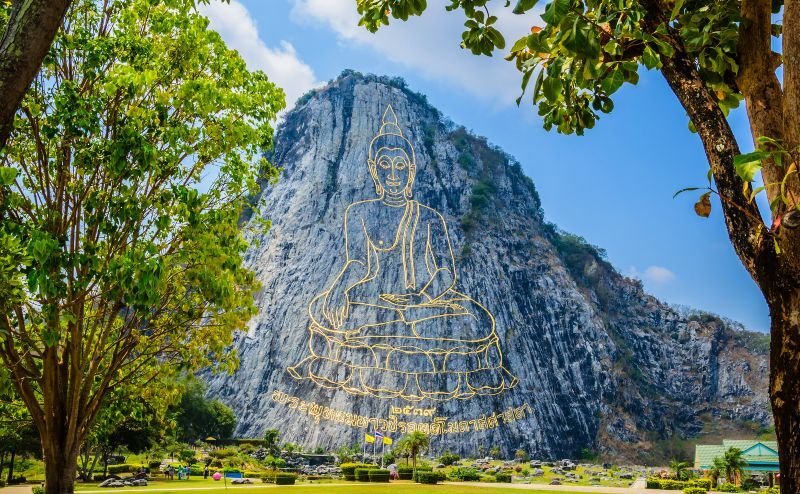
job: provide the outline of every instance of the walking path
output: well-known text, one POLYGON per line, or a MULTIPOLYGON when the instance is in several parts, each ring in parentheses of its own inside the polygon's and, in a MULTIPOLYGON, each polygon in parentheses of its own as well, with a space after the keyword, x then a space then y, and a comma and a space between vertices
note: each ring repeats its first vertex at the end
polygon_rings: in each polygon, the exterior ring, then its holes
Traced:
POLYGON ((8 486, 0 489, 0 494, 31 494, 33 486, 25 484, 21 485, 8 486))

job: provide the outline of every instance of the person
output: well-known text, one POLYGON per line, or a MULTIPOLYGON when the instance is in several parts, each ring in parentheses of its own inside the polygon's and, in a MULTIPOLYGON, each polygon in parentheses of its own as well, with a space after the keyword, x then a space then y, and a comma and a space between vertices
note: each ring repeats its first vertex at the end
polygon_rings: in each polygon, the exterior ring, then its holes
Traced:
POLYGON ((388 469, 390 473, 390 479, 395 480, 399 479, 399 474, 397 464, 393 463, 388 466, 388 469))
POLYGON ((174 480, 175 470, 174 466, 172 465, 170 465, 168 469, 169 475, 170 480, 174 480))
POLYGON ((439 212, 413 199, 413 187, 416 175, 416 160, 413 147, 400 128, 390 105, 384 114, 380 131, 370 143, 367 163, 377 197, 352 203, 345 209, 343 231, 346 256, 344 265, 329 287, 309 302, 310 354, 287 371, 296 379, 309 379, 324 387, 342 389, 353 394, 416 401, 426 398, 442 401, 479 395, 495 395, 515 386, 518 380, 505 369, 493 315, 476 300, 457 290, 455 261, 445 219, 439 212))
POLYGON ((188 466, 188 465, 184 467, 184 471, 185 479, 188 480, 189 480, 191 471, 190 466, 188 466))
POLYGON ((204 480, 208 479, 210 473, 208 464, 206 464, 203 471, 203 476, 204 480))

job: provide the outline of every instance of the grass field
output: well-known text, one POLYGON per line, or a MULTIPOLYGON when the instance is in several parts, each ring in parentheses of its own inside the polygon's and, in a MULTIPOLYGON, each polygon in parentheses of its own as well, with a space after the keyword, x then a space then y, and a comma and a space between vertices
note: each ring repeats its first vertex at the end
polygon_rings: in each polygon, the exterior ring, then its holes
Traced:
MULTIPOLYGON (((409 482, 394 482, 389 484, 374 484, 354 483, 350 485, 342 485, 299 483, 293 486, 280 486, 256 484, 250 487, 229 486, 227 490, 233 494, 279 494, 290 493, 313 494, 378 494, 388 492, 392 494, 423 494, 427 493, 448 494, 506 494, 519 492, 500 487, 494 488, 482 486, 449 485, 443 484, 426 486, 409 482)), ((162 490, 166 487, 156 485, 146 488, 128 488, 106 489, 101 492, 108 492, 123 493, 127 491, 132 493, 161 494, 222 494, 226 492, 224 486, 216 484, 216 489, 209 487, 188 488, 183 491, 162 490)), ((530 490, 523 490, 527 494, 553 494, 553 491, 530 490)), ((91 485, 79 490, 83 492, 87 491, 91 485)), ((559 491, 559 494, 571 494, 566 491, 559 491)), ((171 484, 167 489, 178 488, 171 484)))
MULTIPOLYGON (((443 484, 428 486, 417 484, 410 481, 396 481, 389 484, 381 484, 353 483, 349 485, 337 485, 342 481, 316 482, 311 483, 305 482, 290 486, 279 486, 257 483, 250 486, 227 486, 227 492, 234 494, 280 494, 292 492, 306 494, 376 494, 387 492, 394 494, 421 494, 428 493, 449 494, 462 493, 467 494, 498 493, 509 494, 508 488, 497 487, 454 485, 443 484)), ((200 478, 187 481, 153 481, 146 487, 104 488, 98 488, 96 484, 76 484, 76 491, 85 494, 92 494, 97 492, 122 494, 126 492, 152 494, 225 494, 226 488, 221 481, 217 482, 200 478)), ((533 494, 552 494, 552 491, 526 490, 522 492, 533 494)), ((570 494, 566 491, 559 491, 563 494, 570 494)))

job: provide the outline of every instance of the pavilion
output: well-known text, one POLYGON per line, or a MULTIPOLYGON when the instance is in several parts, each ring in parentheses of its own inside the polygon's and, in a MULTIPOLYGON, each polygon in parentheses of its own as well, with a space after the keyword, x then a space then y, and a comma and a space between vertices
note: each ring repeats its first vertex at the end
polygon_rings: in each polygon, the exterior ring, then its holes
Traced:
POLYGON ((725 439, 722 445, 696 445, 694 467, 705 471, 713 468, 713 462, 716 457, 724 457, 725 452, 731 448, 739 448, 742 452, 742 457, 747 463, 744 469, 745 473, 755 474, 764 472, 769 477, 771 486, 773 481, 773 475, 779 472, 779 461, 777 441, 745 440, 731 440, 725 439))

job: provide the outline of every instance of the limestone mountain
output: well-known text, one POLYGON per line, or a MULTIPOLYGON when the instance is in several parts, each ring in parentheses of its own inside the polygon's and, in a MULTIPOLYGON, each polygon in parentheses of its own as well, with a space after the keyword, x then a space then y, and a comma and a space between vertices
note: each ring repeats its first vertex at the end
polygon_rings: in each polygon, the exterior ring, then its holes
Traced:
POLYGON ((232 407, 240 418, 237 434, 257 438, 268 428, 278 428, 283 439, 309 448, 361 443, 364 432, 378 428, 393 438, 416 428, 432 434, 432 450, 477 453, 476 445, 499 445, 507 456, 521 448, 539 457, 575 456, 586 450, 625 456, 663 441, 706 433, 715 424, 727 424, 733 429, 769 427, 771 419, 767 396, 768 357, 762 336, 737 329, 715 316, 676 310, 645 293, 640 282, 622 276, 606 261, 602 251, 546 222, 534 184, 510 155, 447 120, 401 80, 345 71, 338 79, 300 99, 278 130, 271 160, 283 170, 277 184, 265 184, 256 202, 272 228, 264 233, 252 219, 247 225, 251 242, 246 261, 263 285, 256 299, 261 312, 234 342, 242 364, 233 376, 208 376, 211 392, 232 407), (405 207, 382 207, 397 174, 414 182, 398 196, 405 207), (436 295, 416 304, 386 293, 396 286, 415 293, 434 290, 436 295), (338 311, 336 285, 350 286, 348 311, 338 311), (389 154, 389 161, 374 162, 380 153, 389 154), (386 117, 390 104, 395 118, 386 117), (377 134, 383 144, 371 144, 377 134))

